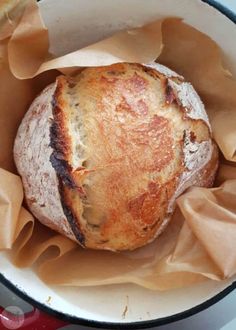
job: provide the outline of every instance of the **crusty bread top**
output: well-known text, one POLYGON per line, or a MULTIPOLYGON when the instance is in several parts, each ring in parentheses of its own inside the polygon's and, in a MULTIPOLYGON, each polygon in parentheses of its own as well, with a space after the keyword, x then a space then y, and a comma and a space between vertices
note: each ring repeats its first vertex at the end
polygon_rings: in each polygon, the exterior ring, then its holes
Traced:
MULTIPOLYGON (((57 200, 73 233, 66 235, 79 241, 83 246, 98 249, 124 250, 136 248, 146 244, 162 231, 173 210, 176 197, 192 184, 208 186, 212 184, 217 166, 217 150, 212 142, 209 122, 203 105, 199 97, 190 84, 174 72, 156 63, 149 66, 123 63, 104 67, 84 69, 72 77, 62 76, 58 77, 51 95, 50 156, 41 154, 42 159, 54 170, 58 180, 57 187, 60 196, 57 200)), ((18 157, 20 145, 16 143, 16 163, 24 183, 31 164, 25 157, 24 161, 27 165, 22 166, 22 158, 18 157)), ((42 218, 39 207, 34 214, 45 224, 54 223, 51 227, 61 229, 61 220, 56 221, 46 209, 47 217, 42 218)), ((17 140, 27 138, 20 127, 17 140)), ((41 107, 45 107, 45 102, 41 100, 41 107)), ((35 106, 31 105, 31 112, 35 111, 35 106)), ((32 194, 32 188, 26 187, 26 194, 30 189, 32 194)), ((31 184, 40 185, 38 181, 31 184)), ((48 111, 45 116, 50 116, 48 111)))
POLYGON ((78 221, 78 225, 85 238, 85 245, 91 247, 107 246, 113 249, 124 249, 140 246, 152 238, 170 210, 170 201, 177 190, 184 173, 200 169, 211 159, 212 145, 208 120, 202 103, 190 84, 183 82, 183 78, 174 77, 169 79, 159 71, 141 65, 117 64, 109 67, 87 68, 74 78, 58 77, 55 96, 54 115, 51 138, 54 151, 51 158, 52 164, 63 181, 64 199, 78 221), (183 84, 187 95, 179 92, 183 84))

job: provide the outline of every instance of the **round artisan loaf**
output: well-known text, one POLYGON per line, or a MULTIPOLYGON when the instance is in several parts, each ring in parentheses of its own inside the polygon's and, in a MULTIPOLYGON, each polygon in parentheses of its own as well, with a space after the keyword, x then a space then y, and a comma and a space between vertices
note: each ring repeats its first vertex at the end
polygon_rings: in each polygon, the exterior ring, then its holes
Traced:
POLYGON ((174 72, 159 64, 146 65, 122 63, 103 67, 86 68, 73 76, 59 76, 54 84, 50 85, 35 99, 20 125, 15 142, 14 155, 18 171, 22 178, 27 203, 34 216, 44 224, 78 242, 85 247, 96 249, 107 249, 115 251, 138 248, 150 242, 161 233, 168 223, 177 197, 187 188, 193 185, 210 187, 213 183, 218 164, 218 155, 217 148, 212 140, 211 129, 203 104, 192 86, 174 72))

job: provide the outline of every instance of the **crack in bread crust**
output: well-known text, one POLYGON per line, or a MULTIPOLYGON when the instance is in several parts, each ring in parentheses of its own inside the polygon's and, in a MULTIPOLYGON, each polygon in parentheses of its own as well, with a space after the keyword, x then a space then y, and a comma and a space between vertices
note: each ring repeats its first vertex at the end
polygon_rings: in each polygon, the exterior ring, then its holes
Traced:
POLYGON ((67 200, 66 194, 64 189, 64 185, 61 179, 59 179, 59 190, 61 198, 61 202, 64 213, 67 219, 76 238, 82 247, 85 247, 85 237, 81 231, 79 226, 78 221, 72 209, 67 200))
POLYGON ((58 179, 59 183, 59 189, 61 204, 65 215, 78 242, 83 246, 85 246, 85 238, 80 228, 79 222, 68 202, 65 190, 65 187, 69 187, 71 189, 76 189, 77 187, 71 174, 72 168, 68 160, 68 155, 71 150, 70 145, 71 145, 70 138, 68 135, 66 125, 66 115, 63 109, 63 103, 61 100, 61 89, 63 88, 63 84, 57 80, 57 86, 54 93, 52 103, 52 108, 53 120, 50 129, 50 145, 53 151, 50 157, 50 161, 57 174, 58 179))

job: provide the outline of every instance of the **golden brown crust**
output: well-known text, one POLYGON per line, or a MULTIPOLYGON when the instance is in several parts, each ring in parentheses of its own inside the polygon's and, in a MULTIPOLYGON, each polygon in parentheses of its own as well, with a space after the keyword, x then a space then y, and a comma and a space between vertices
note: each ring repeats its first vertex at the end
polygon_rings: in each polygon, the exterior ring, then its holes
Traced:
MULTIPOLYGON (((170 84, 165 75, 153 69, 137 64, 118 64, 108 67, 86 69, 75 78, 59 77, 56 92, 54 96, 54 122, 51 129, 51 144, 54 150, 51 158, 51 162, 61 181, 61 203, 66 206, 65 212, 74 234, 80 243, 86 247, 119 250, 136 248, 145 244, 153 238, 162 226, 167 216, 169 203, 179 184, 182 174, 185 170, 183 149, 186 132, 189 132, 192 144, 210 140, 210 131, 207 123, 201 119, 193 119, 187 115, 189 110, 183 106, 176 92, 170 84), (71 156, 73 152, 71 139, 80 139, 69 129, 71 97, 76 99, 79 106, 77 110, 82 119, 85 132, 86 156, 86 166, 76 166, 72 161, 71 156)), ((212 170, 208 166, 193 184, 208 185, 209 174, 212 170)), ((183 79, 174 77, 178 84, 182 83, 183 79)))
MULTIPOLYGON (((24 158, 16 157, 17 166, 26 186, 26 197, 34 198, 34 214, 45 224, 64 233, 69 237, 78 241, 82 246, 97 249, 123 250, 136 248, 145 245, 161 233, 168 222, 177 198, 184 190, 193 185, 204 186, 212 186, 218 162, 218 151, 211 139, 210 127, 202 103, 191 86, 185 82, 183 78, 159 65, 146 66, 138 64, 121 63, 105 67, 89 68, 83 70, 73 77, 61 76, 57 78, 56 87, 51 96, 52 118, 46 118, 50 123, 50 151, 42 148, 39 144, 35 145, 31 144, 40 158, 40 164, 47 164, 43 176, 50 172, 51 177, 41 182, 48 185, 56 183, 50 179, 56 172, 57 179, 55 199, 52 195, 51 203, 60 210, 60 217, 51 219, 50 206, 44 207, 38 205, 36 191, 43 195, 40 179, 31 182, 37 189, 32 189, 28 180, 30 170, 32 175, 38 171, 31 168, 31 155, 26 154, 24 158), (67 230, 61 230, 62 224, 67 222, 67 230), (22 166, 23 160, 28 166, 22 166)), ((27 125, 34 122, 34 105, 31 105, 31 115, 23 120, 20 136, 16 141, 19 156, 24 147, 23 139, 30 141, 30 136, 24 133, 27 125)), ((44 148, 49 144, 39 131, 33 141, 41 138, 44 148)), ((44 116, 51 116, 49 111, 44 116)))

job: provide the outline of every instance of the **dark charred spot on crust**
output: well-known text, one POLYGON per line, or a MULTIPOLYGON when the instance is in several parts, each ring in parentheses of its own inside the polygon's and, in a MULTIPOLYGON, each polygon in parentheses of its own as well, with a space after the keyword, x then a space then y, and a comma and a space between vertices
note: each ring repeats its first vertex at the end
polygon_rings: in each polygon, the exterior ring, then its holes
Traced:
POLYGON ((53 151, 50 157, 50 161, 57 174, 61 179, 63 183, 73 189, 77 187, 71 175, 72 168, 66 159, 68 151, 68 138, 66 137, 65 130, 63 126, 63 122, 64 120, 62 111, 57 101, 59 93, 60 93, 61 85, 59 82, 52 101, 53 115, 53 121, 50 128, 50 145, 53 151))
POLYGON ((59 178, 59 190, 61 199, 61 203, 63 210, 64 213, 70 225, 72 231, 78 241, 81 245, 81 246, 85 247, 85 238, 81 231, 80 230, 77 218, 74 214, 72 210, 66 201, 63 184, 59 178))
MULTIPOLYGON (((66 218, 71 228, 71 229, 79 243, 83 246, 85 246, 85 238, 83 234, 80 229, 79 223, 77 218, 69 204, 66 200, 66 196, 64 188, 65 186, 69 189, 76 189, 81 195, 85 195, 82 193, 83 188, 78 187, 74 181, 72 174, 72 168, 69 163, 67 159, 68 159, 69 147, 70 143, 64 124, 65 120, 63 110, 61 109, 60 98, 61 89, 63 88, 63 79, 61 82, 60 77, 57 82, 57 86, 52 101, 52 110, 53 118, 52 123, 50 129, 50 145, 53 151, 50 157, 50 161, 57 175, 59 184, 58 183, 58 188, 60 196, 62 208, 66 218)), ((74 88, 74 84, 70 85, 71 81, 68 84, 70 88, 74 88)))
POLYGON ((50 161, 57 174, 65 185, 66 185, 72 189, 73 189, 77 188, 75 183, 73 179, 70 174, 71 168, 67 161, 63 159, 61 159, 60 155, 55 151, 54 150, 50 157, 50 161))
POLYGON ((64 118, 63 111, 62 111, 60 106, 57 101, 57 94, 59 94, 60 90, 58 87, 59 91, 56 91, 52 101, 53 115, 53 120, 52 124, 50 128, 50 145, 53 149, 57 151, 58 157, 58 158, 65 159, 68 153, 68 138, 66 137, 64 125, 63 126, 64 118))

